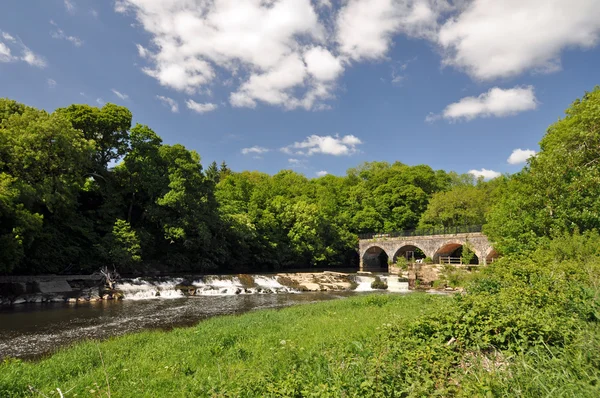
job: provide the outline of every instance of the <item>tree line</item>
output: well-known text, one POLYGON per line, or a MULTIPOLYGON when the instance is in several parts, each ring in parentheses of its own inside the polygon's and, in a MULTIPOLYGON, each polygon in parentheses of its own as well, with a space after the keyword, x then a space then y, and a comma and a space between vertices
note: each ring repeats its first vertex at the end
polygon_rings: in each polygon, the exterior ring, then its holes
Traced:
POLYGON ((91 272, 107 264, 116 266, 122 272, 217 272, 275 270, 298 267, 343 266, 356 265, 357 234, 368 232, 381 232, 420 228, 486 224, 484 230, 503 254, 535 249, 542 240, 567 232, 592 230, 600 225, 600 194, 600 91, 598 87, 570 106, 564 118, 551 125, 540 144, 541 150, 521 172, 486 182, 465 174, 435 170, 425 165, 410 166, 401 163, 369 162, 348 170, 345 176, 328 175, 313 179, 287 169, 273 175, 252 171, 234 172, 224 163, 203 168, 199 154, 180 145, 167 145, 148 125, 132 124, 132 114, 127 108, 109 103, 100 108, 84 105, 72 105, 50 113, 7 99, 0 99, 0 272, 6 274, 91 272))

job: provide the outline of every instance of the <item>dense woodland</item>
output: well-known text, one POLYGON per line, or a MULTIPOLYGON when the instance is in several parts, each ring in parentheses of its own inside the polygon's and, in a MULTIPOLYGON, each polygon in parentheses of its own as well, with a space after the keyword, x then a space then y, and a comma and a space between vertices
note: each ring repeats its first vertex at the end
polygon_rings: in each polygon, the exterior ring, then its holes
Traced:
POLYGON ((105 265, 114 265, 122 272, 217 272, 283 269, 297 267, 356 266, 357 235, 364 232, 382 232, 421 228, 487 224, 484 229, 502 255, 531 250, 554 236, 600 227, 600 87, 574 102, 564 117, 550 127, 541 142, 541 152, 519 173, 485 182, 466 175, 432 169, 425 165, 409 166, 401 163, 369 162, 348 170, 346 176, 327 176, 311 179, 288 169, 273 175, 257 172, 234 172, 224 163, 203 168, 199 154, 180 145, 166 145, 148 125, 132 125, 132 114, 127 108, 111 104, 98 108, 87 105, 72 105, 49 113, 6 99, 0 99, 0 273, 61 273, 92 272, 105 265))

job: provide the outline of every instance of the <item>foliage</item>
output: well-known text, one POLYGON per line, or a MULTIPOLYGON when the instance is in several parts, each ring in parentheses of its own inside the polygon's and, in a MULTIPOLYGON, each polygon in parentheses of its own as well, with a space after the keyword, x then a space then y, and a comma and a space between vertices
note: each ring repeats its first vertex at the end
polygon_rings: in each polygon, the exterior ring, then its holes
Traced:
POLYGON ((593 91, 586 93, 581 100, 576 100, 566 112, 566 116, 549 127, 547 132, 540 143, 540 152, 528 161, 528 166, 511 179, 501 197, 490 213, 485 231, 494 242, 497 250, 505 254, 521 252, 525 250, 534 250, 541 240, 559 235, 565 232, 585 231, 600 227, 600 217, 598 213, 600 206, 600 168, 597 164, 600 160, 600 147, 596 144, 600 138, 600 87, 596 87, 593 91))
POLYGON ((461 258, 463 264, 471 264, 476 257, 476 255, 472 248, 470 242, 469 244, 468 239, 462 247, 461 258))
POLYGON ((486 215, 493 201, 496 197, 497 192, 504 183, 504 178, 498 178, 488 182, 480 181, 475 185, 458 185, 448 191, 438 192, 433 195, 426 210, 422 215, 419 222, 419 228, 437 228, 441 227, 446 228, 476 225, 483 225, 486 221, 486 215))
POLYGON ((371 288, 374 289, 384 290, 388 288, 388 284, 383 281, 382 281, 380 277, 376 276, 371 284, 371 288))
POLYGON ((132 265, 141 261, 141 248, 140 239, 127 221, 119 219, 115 223, 112 233, 107 237, 110 241, 109 246, 109 255, 113 262, 113 264, 119 264, 127 267, 126 271, 131 268, 132 265))
POLYGON ((402 270, 407 270, 408 268, 409 261, 403 256, 398 256, 396 260, 396 266, 402 270))

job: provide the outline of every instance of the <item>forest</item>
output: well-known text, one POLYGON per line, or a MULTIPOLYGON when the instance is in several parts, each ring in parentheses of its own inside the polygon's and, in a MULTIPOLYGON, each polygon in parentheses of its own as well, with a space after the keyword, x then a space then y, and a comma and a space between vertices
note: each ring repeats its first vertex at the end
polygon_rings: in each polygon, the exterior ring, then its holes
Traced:
POLYGON ((450 171, 434 170, 426 165, 409 166, 401 162, 368 162, 348 170, 345 176, 328 175, 312 179, 288 169, 271 175, 255 171, 232 172, 225 162, 202 167, 200 154, 181 145, 167 145, 149 126, 132 123, 132 114, 127 108, 109 103, 100 108, 74 104, 50 113, 7 99, 0 99, 0 274, 91 273, 105 265, 114 265, 121 273, 170 272, 236 272, 316 267, 357 266, 356 247, 359 233, 397 231, 418 228, 484 225, 484 231, 502 255, 534 251, 541 243, 564 233, 583 232, 600 227, 600 88, 596 88, 572 104, 564 117, 551 125, 540 143, 541 150, 521 172, 487 181, 450 171))

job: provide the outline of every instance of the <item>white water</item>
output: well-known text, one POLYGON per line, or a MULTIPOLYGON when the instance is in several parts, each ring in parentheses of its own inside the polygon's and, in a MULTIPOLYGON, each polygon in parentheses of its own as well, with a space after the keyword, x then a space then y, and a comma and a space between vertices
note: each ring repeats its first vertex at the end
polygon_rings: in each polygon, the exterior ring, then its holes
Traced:
MULTIPOLYGON (((403 282, 399 281, 399 277, 394 275, 382 275, 378 277, 389 286, 388 287, 387 291, 396 293, 409 291, 408 286, 408 282, 403 282)), ((361 292, 366 292, 378 290, 371 288, 372 282, 376 280, 374 276, 362 276, 358 275, 355 277, 355 281, 358 285, 354 291, 361 292)))
MULTIPOLYGON (((213 275, 187 281, 182 278, 176 278, 161 280, 147 280, 140 278, 123 280, 115 287, 122 291, 125 300, 166 299, 182 298, 187 295, 181 290, 182 286, 189 286, 195 296, 226 296, 256 294, 299 293, 295 289, 285 286, 278 282, 275 276, 251 275, 254 281, 254 287, 245 287, 238 277, 213 275)), ((398 276, 388 275, 380 275, 381 280, 388 284, 388 292, 408 292, 408 282, 400 282, 398 276)), ((368 292, 376 290, 371 288, 371 284, 375 280, 375 276, 366 276, 356 275, 354 280, 358 285, 354 291, 359 292, 368 292)))
POLYGON ((180 290, 175 289, 176 286, 183 281, 183 279, 177 278, 166 281, 156 281, 150 282, 140 278, 136 278, 122 283, 118 283, 117 288, 123 292, 125 299, 132 300, 140 300, 162 298, 180 298, 184 296, 180 290))
MULTIPOLYGON (((200 279, 196 279, 191 282, 190 288, 195 288, 194 296, 229 296, 243 294, 293 293, 297 293, 297 291, 281 284, 273 276, 252 275, 256 287, 244 287, 238 277, 222 276, 206 276, 200 279)), ((137 300, 163 298, 180 298, 186 295, 176 286, 181 285, 189 285, 190 281, 186 282, 181 278, 176 278, 163 281, 150 281, 139 278, 136 278, 118 283, 117 288, 123 292, 124 299, 129 300, 137 300)))

